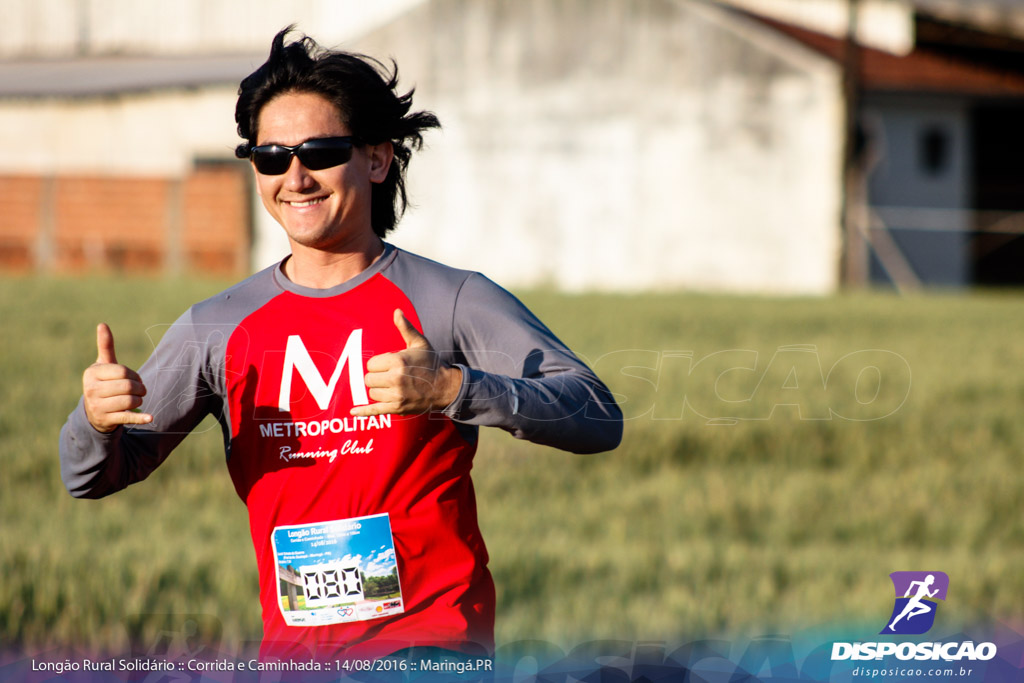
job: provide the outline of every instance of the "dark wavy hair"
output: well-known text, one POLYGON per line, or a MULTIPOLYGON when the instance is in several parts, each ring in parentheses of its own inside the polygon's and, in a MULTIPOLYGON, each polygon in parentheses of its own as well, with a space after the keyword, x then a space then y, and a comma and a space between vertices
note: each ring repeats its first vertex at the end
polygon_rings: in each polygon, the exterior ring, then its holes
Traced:
POLYGON ((268 60, 240 83, 235 115, 239 135, 246 140, 235 149, 237 158, 248 158, 257 140, 259 115, 266 104, 281 94, 295 92, 318 94, 334 104, 352 134, 368 145, 392 142, 394 158, 385 180, 372 186, 371 205, 371 222, 374 232, 382 238, 393 229, 408 205, 405 183, 406 171, 413 149, 421 149, 423 142, 422 131, 441 126, 434 113, 424 111, 411 113, 413 89, 401 96, 397 93, 398 73, 397 64, 392 60, 391 69, 370 56, 323 48, 308 35, 286 45, 285 38, 295 27, 289 26, 275 35, 268 60))

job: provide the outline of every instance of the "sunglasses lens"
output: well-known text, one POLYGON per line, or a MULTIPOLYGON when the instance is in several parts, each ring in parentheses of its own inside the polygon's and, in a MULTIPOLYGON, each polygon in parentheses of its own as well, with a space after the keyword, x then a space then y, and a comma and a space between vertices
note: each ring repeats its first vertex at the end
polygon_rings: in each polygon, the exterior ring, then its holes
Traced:
POLYGON ((290 165, 292 153, 282 147, 271 145, 254 148, 252 152, 252 160, 258 172, 265 175, 279 175, 285 173, 290 165))
POLYGON ((310 170, 320 170, 344 164, 350 160, 352 155, 352 147, 351 142, 334 139, 307 140, 296 152, 303 165, 310 170))
POLYGON ((265 175, 280 175, 286 173, 291 164, 292 155, 297 156, 304 167, 310 170, 322 170, 347 163, 352 158, 353 142, 350 137, 337 137, 335 138, 322 138, 309 140, 296 147, 287 147, 279 145, 261 145, 253 148, 251 158, 258 172, 265 175))

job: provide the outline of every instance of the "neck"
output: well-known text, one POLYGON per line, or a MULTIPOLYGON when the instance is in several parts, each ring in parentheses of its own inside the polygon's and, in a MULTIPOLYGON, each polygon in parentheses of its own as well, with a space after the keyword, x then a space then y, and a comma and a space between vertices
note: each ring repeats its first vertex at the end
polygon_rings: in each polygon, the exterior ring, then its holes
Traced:
POLYGON ((372 238, 357 248, 338 251, 327 251, 306 247, 292 242, 292 254, 283 265, 284 274, 297 285, 317 289, 327 289, 341 284, 357 276, 373 264, 384 253, 384 243, 371 232, 372 238))

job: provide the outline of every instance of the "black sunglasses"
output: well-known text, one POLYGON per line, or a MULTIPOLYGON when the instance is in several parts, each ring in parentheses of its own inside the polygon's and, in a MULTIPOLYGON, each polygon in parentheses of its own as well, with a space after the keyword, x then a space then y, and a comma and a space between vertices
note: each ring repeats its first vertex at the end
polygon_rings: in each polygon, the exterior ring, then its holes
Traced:
POLYGON ((356 136, 312 138, 296 146, 289 146, 273 144, 256 146, 251 149, 250 158, 259 173, 266 175, 280 175, 286 173, 291 164, 291 158, 296 155, 304 167, 310 170, 320 170, 345 164, 352 158, 353 147, 363 144, 356 136))

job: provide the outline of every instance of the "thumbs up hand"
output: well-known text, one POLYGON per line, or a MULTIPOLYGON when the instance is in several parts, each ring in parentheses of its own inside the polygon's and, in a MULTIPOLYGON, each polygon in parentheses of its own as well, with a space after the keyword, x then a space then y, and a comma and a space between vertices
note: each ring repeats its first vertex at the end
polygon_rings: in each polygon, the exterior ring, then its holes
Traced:
POLYGON ((133 411, 142 404, 142 398, 146 393, 146 389, 140 377, 135 371, 117 363, 112 332, 104 322, 97 326, 97 347, 98 353, 96 362, 87 368, 83 375, 83 393, 85 410, 89 421, 96 430, 104 433, 112 431, 122 424, 144 424, 152 422, 152 415, 133 411))
POLYGON ((376 403, 351 409, 351 415, 362 416, 389 414, 419 414, 444 408, 456 399, 462 383, 462 371, 442 362, 425 337, 417 331, 400 310, 396 309, 394 313, 394 323, 405 341, 406 348, 400 351, 373 356, 367 362, 365 380, 369 397, 376 403))

